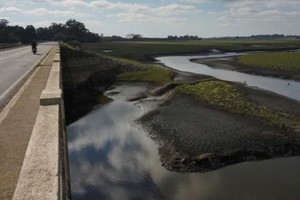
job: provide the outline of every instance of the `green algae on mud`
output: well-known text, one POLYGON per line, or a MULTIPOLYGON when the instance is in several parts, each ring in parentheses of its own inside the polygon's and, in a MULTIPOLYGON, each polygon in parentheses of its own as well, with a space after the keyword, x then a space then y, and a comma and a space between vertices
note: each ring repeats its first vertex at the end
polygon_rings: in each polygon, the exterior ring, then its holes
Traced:
POLYGON ((267 107, 268 106, 259 105, 249 100, 244 93, 243 88, 232 84, 227 82, 216 80, 210 79, 205 80, 195 84, 185 85, 180 86, 176 88, 176 92, 192 96, 209 105, 214 106, 225 111, 237 114, 249 116, 259 118, 268 122, 280 128, 285 129, 291 128, 296 130, 300 125, 300 119, 297 117, 287 113, 267 107))
POLYGON ((245 65, 249 67, 265 69, 279 70, 288 71, 300 72, 300 53, 298 52, 267 52, 262 53, 256 53, 244 55, 239 57, 238 59, 238 63, 245 65))

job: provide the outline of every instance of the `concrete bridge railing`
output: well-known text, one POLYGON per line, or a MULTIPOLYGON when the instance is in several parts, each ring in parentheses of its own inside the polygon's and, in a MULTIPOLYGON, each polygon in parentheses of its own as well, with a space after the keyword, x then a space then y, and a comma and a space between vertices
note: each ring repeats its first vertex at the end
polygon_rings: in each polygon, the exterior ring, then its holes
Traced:
POLYGON ((14 195, 13 200, 25 199, 32 200, 49 199, 53 200, 70 199, 69 175, 67 149, 67 140, 65 128, 65 120, 62 88, 61 71, 60 49, 58 46, 57 49, 46 87, 43 91, 40 98, 40 106, 36 121, 26 153, 16 189, 14 195))
POLYGON ((11 48, 21 46, 22 45, 21 42, 17 42, 19 43, 0 43, 0 51, 2 51, 2 50, 11 48))

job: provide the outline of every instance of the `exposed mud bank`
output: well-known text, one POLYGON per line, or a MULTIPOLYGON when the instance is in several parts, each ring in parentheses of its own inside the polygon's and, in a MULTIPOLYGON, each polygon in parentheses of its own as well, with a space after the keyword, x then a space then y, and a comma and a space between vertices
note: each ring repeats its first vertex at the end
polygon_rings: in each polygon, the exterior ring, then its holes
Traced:
MULTIPOLYGON (((169 84, 162 87, 155 87, 154 85, 136 82, 134 83, 124 82, 115 84, 106 92, 109 96, 116 95, 116 99, 120 99, 124 101, 134 101, 136 106, 144 108, 148 112, 142 118, 136 121, 137 126, 143 130, 142 133, 147 134, 157 145, 161 162, 163 166, 172 171, 183 172, 204 172, 213 170, 241 162, 292 156, 300 154, 300 135, 292 130, 280 129, 269 124, 257 118, 238 115, 225 112, 201 103, 193 98, 175 93, 176 84, 169 84), (139 88, 147 88, 146 92, 139 92, 139 88)), ((239 85, 244 91, 246 96, 253 101, 269 107, 293 114, 300 117, 300 107, 299 103, 272 93, 266 93, 265 91, 248 88, 239 85)))
MULTIPOLYGON (((123 101, 135 102, 135 106, 143 106, 149 113, 137 121, 138 126, 142 128, 157 144, 162 164, 169 170, 180 172, 203 172, 216 169, 239 162, 297 155, 300 155, 300 136, 292 130, 280 129, 256 118, 228 113, 207 105, 187 96, 176 94, 174 90, 179 85, 198 81, 208 76, 192 74, 173 70, 173 82, 160 87, 155 84, 135 82, 116 82, 117 74, 138 70, 135 65, 121 63, 104 57, 74 51, 62 48, 63 66, 63 76, 67 120, 69 124, 92 110, 96 104, 98 106, 110 100, 102 94, 106 91, 110 96, 115 95, 123 101), (139 87, 148 89, 139 93, 139 87)), ((275 94, 250 88, 240 85, 249 99, 253 101, 300 117, 300 107, 299 103, 275 94)))
POLYGON ((300 138, 298 134, 293 132, 287 132, 271 126, 259 120, 254 118, 236 115, 224 112, 201 104, 193 98, 176 94, 172 99, 168 101, 162 106, 141 118, 139 122, 146 130, 151 138, 158 143, 161 160, 163 164, 167 169, 181 172, 202 172, 216 169, 239 162, 272 158, 277 157, 299 155, 300 151, 300 138))

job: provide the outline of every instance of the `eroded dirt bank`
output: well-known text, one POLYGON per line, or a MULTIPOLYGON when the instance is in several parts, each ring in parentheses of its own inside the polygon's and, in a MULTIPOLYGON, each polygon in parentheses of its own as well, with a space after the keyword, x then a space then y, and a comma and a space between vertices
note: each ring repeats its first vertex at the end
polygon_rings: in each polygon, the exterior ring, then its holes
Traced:
POLYGON ((136 66, 114 61, 105 57, 74 50, 64 47, 61 48, 62 61, 63 83, 65 106, 67 118, 67 125, 75 121, 92 110, 94 106, 111 100, 103 95, 103 92, 114 83, 117 76, 119 73, 134 71, 136 66))
MULTIPOLYGON (((299 133, 291 129, 276 127, 258 118, 229 113, 199 101, 191 97, 176 93, 175 88, 183 84, 196 82, 207 77, 173 71, 173 82, 161 87, 156 84, 137 82, 127 82, 124 101, 134 101, 138 105, 147 106, 149 112, 136 122, 154 140, 157 145, 162 163, 167 169, 180 172, 203 172, 220 168, 232 164, 244 161, 263 159, 285 156, 300 155, 300 140, 299 133), (131 83, 133 91, 139 85, 146 87, 149 91, 141 93, 129 92, 131 83), (152 106, 148 103, 154 104, 157 106, 152 106)), ((105 104, 109 99, 103 96, 103 92, 124 85, 124 82, 116 82, 116 75, 137 70, 137 66, 123 63, 104 57, 62 49, 63 60, 64 86, 67 119, 69 123, 79 118, 92 110, 95 105, 105 104)), ((299 103, 275 94, 249 88, 242 86, 246 95, 251 101, 295 115, 300 118, 300 107, 299 103)))

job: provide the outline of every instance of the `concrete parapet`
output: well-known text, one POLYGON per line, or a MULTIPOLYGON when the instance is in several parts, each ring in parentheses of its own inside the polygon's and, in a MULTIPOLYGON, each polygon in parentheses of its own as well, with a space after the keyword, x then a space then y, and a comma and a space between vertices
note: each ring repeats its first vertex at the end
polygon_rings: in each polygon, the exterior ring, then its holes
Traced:
POLYGON ((63 96, 61 88, 61 73, 60 54, 59 52, 54 55, 53 64, 48 79, 47 84, 40 97, 40 106, 36 121, 26 153, 16 189, 14 195, 13 200, 41 200, 54 200, 69 199, 69 184, 67 152, 67 145, 64 118, 64 113, 63 96))
POLYGON ((60 62, 60 53, 56 53, 53 60, 55 62, 60 62))
POLYGON ((60 78, 61 74, 60 69, 60 64, 58 63, 53 63, 52 69, 51 69, 50 73, 45 90, 48 91, 54 91, 60 89, 60 78))
POLYGON ((56 105, 61 103, 62 99, 62 94, 61 90, 49 91, 44 90, 41 95, 40 100, 40 105, 44 106, 51 105, 56 105))
POLYGON ((19 179, 13 198, 15 200, 41 200, 39 199, 48 200, 52 200, 59 199, 59 105, 52 105, 50 106, 40 106, 37 118, 24 160, 19 179))

